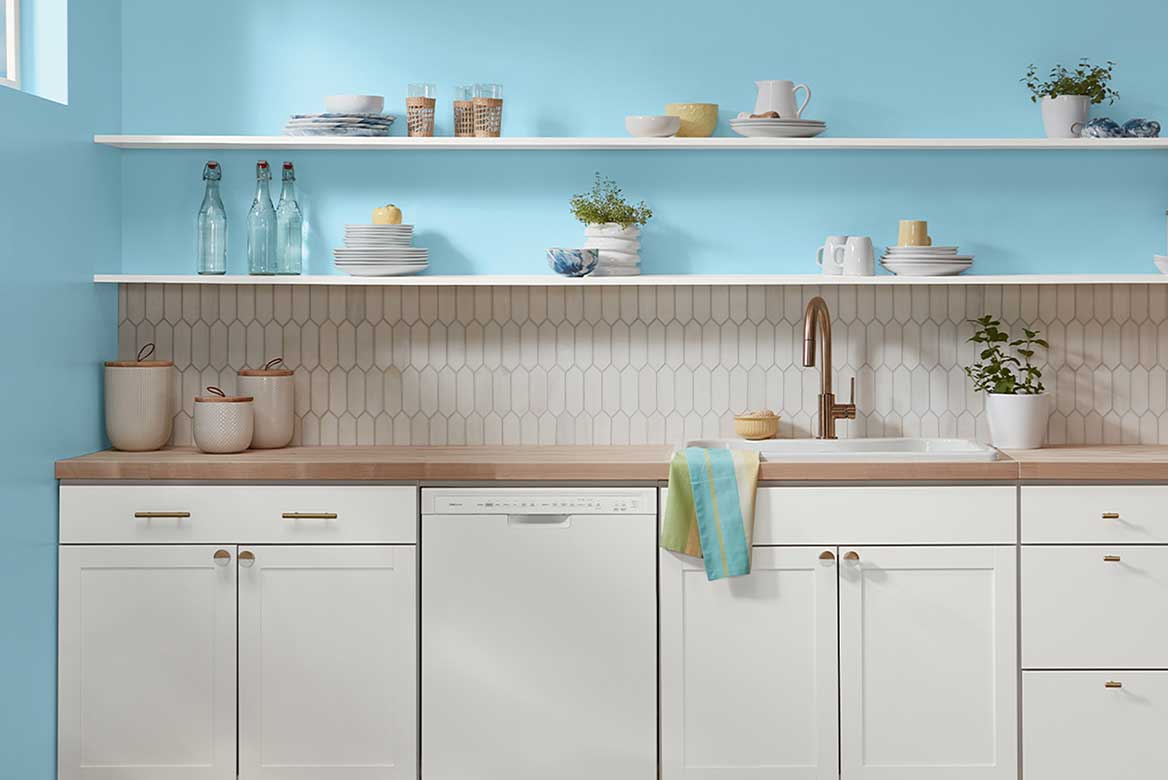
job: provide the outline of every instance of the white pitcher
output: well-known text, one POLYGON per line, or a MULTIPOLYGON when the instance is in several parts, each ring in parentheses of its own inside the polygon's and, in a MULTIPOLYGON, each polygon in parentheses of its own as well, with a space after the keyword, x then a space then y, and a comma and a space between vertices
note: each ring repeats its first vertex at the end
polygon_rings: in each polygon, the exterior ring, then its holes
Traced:
POLYGON ((761 114, 772 111, 777 112, 782 119, 798 119, 808 103, 811 96, 810 89, 804 84, 796 84, 788 80, 763 80, 755 82, 758 90, 754 113, 761 114), (796 109, 795 94, 799 89, 804 90, 805 96, 801 104, 796 109))

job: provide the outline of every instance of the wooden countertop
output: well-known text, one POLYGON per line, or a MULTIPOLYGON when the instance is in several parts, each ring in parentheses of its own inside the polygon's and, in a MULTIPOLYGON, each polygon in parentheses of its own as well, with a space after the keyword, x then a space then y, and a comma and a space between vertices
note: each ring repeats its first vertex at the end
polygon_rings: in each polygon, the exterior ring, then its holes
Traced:
MULTIPOLYGON (((657 445, 625 446, 406 446, 306 447, 252 451, 234 455, 207 455, 188 448, 142 453, 104 451, 56 462, 56 478, 64 480, 324 481, 666 481, 672 447, 657 445)), ((894 461, 888 462, 763 462, 760 481, 845 482, 993 482, 1065 480, 1107 482, 1168 481, 1168 446, 1070 446, 1005 453, 995 462, 894 461)))

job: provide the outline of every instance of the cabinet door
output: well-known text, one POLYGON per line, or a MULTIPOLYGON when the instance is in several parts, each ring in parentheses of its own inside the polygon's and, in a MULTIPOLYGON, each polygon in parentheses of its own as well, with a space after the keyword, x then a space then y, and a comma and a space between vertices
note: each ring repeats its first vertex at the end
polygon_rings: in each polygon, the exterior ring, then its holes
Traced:
POLYGON ((242 780, 396 780, 417 777, 417 632, 415 546, 248 546, 240 548, 239 593, 239 772, 242 780))
POLYGON ((236 776, 236 574, 234 546, 67 546, 60 549, 58 780, 227 780, 236 776))
POLYGON ((750 576, 709 582, 700 561, 660 551, 661 739, 663 777, 667 780, 825 780, 838 776, 837 625, 837 573, 834 549, 755 547, 750 576))
POLYGON ((1000 780, 1017 777, 1016 547, 841 547, 840 568, 841 755, 843 780, 1000 780))

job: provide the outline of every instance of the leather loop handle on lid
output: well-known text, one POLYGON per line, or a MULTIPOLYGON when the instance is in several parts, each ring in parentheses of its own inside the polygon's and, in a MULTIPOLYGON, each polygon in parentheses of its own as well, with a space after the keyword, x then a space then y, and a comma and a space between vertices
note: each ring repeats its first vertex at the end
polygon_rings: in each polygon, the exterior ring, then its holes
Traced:
POLYGON ((226 393, 223 390, 216 386, 207 386, 206 389, 209 394, 224 398, 226 397, 226 393))
POLYGON ((270 370, 274 369, 277 365, 284 365, 284 359, 281 355, 281 357, 277 357, 270 360, 264 364, 264 370, 270 370))
POLYGON ((136 361, 140 363, 145 361, 153 355, 155 351, 155 344, 152 342, 141 347, 137 354, 136 361))

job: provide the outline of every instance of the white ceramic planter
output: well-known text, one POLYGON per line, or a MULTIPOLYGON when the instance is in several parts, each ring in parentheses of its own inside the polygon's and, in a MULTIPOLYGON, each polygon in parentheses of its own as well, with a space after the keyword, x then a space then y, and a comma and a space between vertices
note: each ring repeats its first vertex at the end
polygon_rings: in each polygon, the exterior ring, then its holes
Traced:
POLYGON ((1090 98, 1085 96, 1062 95, 1055 98, 1044 96, 1040 102, 1044 128, 1048 138, 1068 138, 1079 137, 1087 122, 1090 108, 1090 98))
POLYGON ((112 446, 116 449, 126 451, 151 451, 160 449, 170 440, 173 422, 175 370, 171 361, 110 361, 104 365, 104 396, 106 431, 112 446))
MULTIPOLYGON (((195 445, 201 452, 215 454, 237 453, 248 449, 252 441, 254 429, 254 417, 253 398, 248 396, 208 395, 194 398, 193 436, 195 445)), ((208 388, 209 392, 222 392, 215 388, 208 388)))
POLYGON ((636 226, 623 227, 615 223, 585 225, 585 248, 593 248, 599 250, 599 263, 592 276, 616 275, 639 275, 640 228, 636 226))
POLYGON ((294 379, 291 369, 243 369, 238 373, 237 388, 240 395, 253 397, 254 431, 250 446, 255 449, 282 448, 291 442, 294 430, 294 379))
POLYGON ((1048 393, 1029 395, 995 394, 990 392, 986 397, 986 407, 990 429, 992 445, 1000 449, 1040 449, 1045 444, 1048 421, 1052 408, 1052 395, 1048 393))

